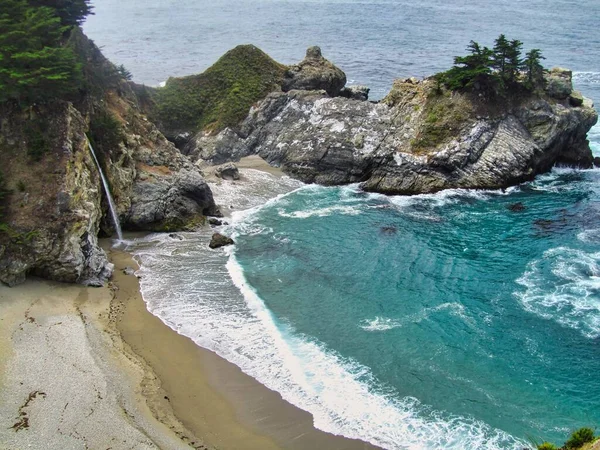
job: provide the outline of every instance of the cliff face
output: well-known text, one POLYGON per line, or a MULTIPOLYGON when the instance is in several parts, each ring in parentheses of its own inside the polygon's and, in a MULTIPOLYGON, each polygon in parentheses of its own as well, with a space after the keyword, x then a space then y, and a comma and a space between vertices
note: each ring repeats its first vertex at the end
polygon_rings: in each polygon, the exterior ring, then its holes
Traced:
POLYGON ((473 95, 448 91, 438 86, 434 79, 422 80, 410 79, 397 81, 389 95, 382 102, 374 103, 330 96, 322 91, 295 91, 273 93, 251 110, 248 117, 237 131, 225 130, 214 138, 199 135, 195 141, 199 158, 217 164, 251 154, 257 154, 302 181, 329 184, 363 182, 364 189, 390 194, 411 194, 428 193, 450 188, 502 188, 528 180, 558 164, 589 168, 594 161, 585 135, 598 119, 590 101, 576 101, 580 94, 572 92, 570 73, 565 81, 564 71, 560 71, 564 88, 559 95, 554 94, 555 82, 549 79, 550 91, 533 94, 525 92, 493 102, 483 100, 473 95))
POLYGON ((103 250, 99 248, 97 238, 102 215, 100 179, 85 138, 86 123, 80 113, 67 103, 61 103, 50 109, 37 110, 37 118, 47 120, 52 130, 48 151, 38 160, 32 163, 22 125, 30 120, 24 113, 3 111, 0 138, 0 165, 5 176, 7 185, 12 191, 5 203, 4 215, 6 222, 0 236, 0 281, 12 285, 24 281, 27 273, 61 281, 97 284, 111 275, 112 269, 103 250))
POLYGON ((99 161, 108 180, 123 228, 134 230, 168 231, 194 228, 204 221, 204 216, 218 214, 210 189, 197 168, 169 142, 139 110, 139 101, 127 81, 115 75, 115 67, 103 57, 97 47, 78 30, 74 30, 70 42, 84 61, 89 84, 86 92, 72 102, 62 101, 31 107, 25 111, 15 106, 5 106, 0 111, 0 168, 8 194, 4 196, 0 221, 0 281, 10 285, 22 282, 29 273, 58 281, 100 284, 110 276, 112 269, 103 250, 98 245, 97 237, 99 233, 111 234, 112 226, 99 174, 91 155, 86 135, 92 140, 99 161))

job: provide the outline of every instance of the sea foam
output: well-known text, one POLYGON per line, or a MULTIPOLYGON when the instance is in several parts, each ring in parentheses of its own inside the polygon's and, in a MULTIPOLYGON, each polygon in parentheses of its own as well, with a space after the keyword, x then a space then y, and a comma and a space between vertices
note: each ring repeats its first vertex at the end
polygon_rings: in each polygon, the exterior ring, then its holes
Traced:
MULTIPOLYGON (((600 253, 589 253, 581 250, 564 247, 559 247, 545 251, 542 258, 533 261, 529 264, 524 274, 516 282, 523 286, 525 290, 514 293, 525 309, 546 319, 555 321, 564 326, 576 329, 586 336, 593 339, 600 337, 600 253)), ((590 234, 583 232, 579 236, 584 239, 588 239, 590 234)))

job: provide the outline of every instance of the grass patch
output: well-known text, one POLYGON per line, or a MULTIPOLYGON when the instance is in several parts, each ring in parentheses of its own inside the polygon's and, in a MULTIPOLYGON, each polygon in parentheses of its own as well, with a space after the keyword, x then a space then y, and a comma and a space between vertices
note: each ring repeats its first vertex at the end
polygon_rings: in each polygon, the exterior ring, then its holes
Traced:
POLYGON ((245 118, 251 106, 271 92, 280 88, 286 67, 276 62, 259 49, 251 45, 243 45, 230 50, 211 67, 201 74, 180 78, 170 78, 165 87, 157 90, 155 97, 157 108, 157 118, 165 128, 176 130, 186 129, 194 131, 204 130, 216 133, 227 127, 235 127, 245 118))
POLYGON ((455 137, 473 115, 473 109, 469 102, 459 94, 452 95, 449 91, 440 92, 436 90, 432 90, 427 99, 422 112, 422 123, 415 139, 411 141, 412 146, 417 152, 434 148, 445 141, 455 137))

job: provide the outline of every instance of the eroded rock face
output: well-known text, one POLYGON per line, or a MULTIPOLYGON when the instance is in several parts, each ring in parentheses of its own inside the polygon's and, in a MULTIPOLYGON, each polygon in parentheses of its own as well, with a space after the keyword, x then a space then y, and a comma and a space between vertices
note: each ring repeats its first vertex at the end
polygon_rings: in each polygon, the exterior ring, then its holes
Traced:
POLYGON ((552 97, 556 99, 564 99, 568 98, 572 91, 572 71, 564 68, 556 67, 551 70, 550 72, 545 75, 546 84, 545 91, 552 97))
POLYGON ((298 90, 325 90, 330 96, 334 96, 338 95, 346 83, 346 76, 344 72, 322 56, 320 47, 313 46, 307 49, 306 56, 304 60, 298 64, 289 67, 285 73, 282 87, 283 91, 298 90))
POLYGON ((332 98, 322 91, 291 91, 287 93, 273 93, 250 112, 239 133, 223 133, 199 153, 206 160, 219 163, 252 154, 258 154, 272 165, 279 166, 287 173, 303 181, 328 185, 361 182, 364 189, 391 194, 413 194, 434 192, 449 188, 502 188, 528 180, 559 163, 580 167, 591 167, 592 157, 586 137, 587 131, 597 122, 597 112, 588 106, 575 107, 534 96, 503 111, 478 112, 469 98, 457 93, 436 93, 434 80, 407 79, 399 81, 390 95, 380 103, 358 102, 340 97, 332 98))
POLYGON ((23 282, 28 273, 59 281, 98 285, 102 284, 112 273, 113 267, 108 261, 105 252, 99 247, 97 239, 102 212, 100 178, 85 139, 86 124, 80 113, 67 103, 60 103, 38 114, 48 114, 56 137, 47 153, 33 165, 21 138, 20 125, 25 118, 14 111, 3 110, 3 125, 0 139, 4 150, 0 155, 3 173, 9 176, 9 187, 17 183, 24 189, 15 189, 8 199, 5 217, 9 231, 0 232, 0 281, 11 286, 23 282))
MULTIPOLYGON (((102 128, 97 134, 96 154, 108 180, 123 229, 169 231, 193 229, 203 223, 206 215, 219 215, 212 194, 199 169, 175 148, 139 110, 135 96, 124 81, 100 94, 90 94, 76 105, 64 101, 33 107, 25 112, 4 105, 0 111, 0 170, 12 193, 6 198, 0 230, 0 282, 13 285, 23 281, 28 273, 59 281, 100 285, 112 274, 112 266, 98 243, 98 235, 101 229, 109 235, 112 227, 98 170, 91 155, 86 136, 98 121, 107 125, 98 118, 109 117, 113 133, 118 136, 111 145, 100 142, 104 134, 102 128), (43 147, 35 156, 31 130, 34 123, 44 124, 43 147)), ((81 52, 94 54, 92 59, 96 65, 110 64, 79 30, 72 37, 81 52)))

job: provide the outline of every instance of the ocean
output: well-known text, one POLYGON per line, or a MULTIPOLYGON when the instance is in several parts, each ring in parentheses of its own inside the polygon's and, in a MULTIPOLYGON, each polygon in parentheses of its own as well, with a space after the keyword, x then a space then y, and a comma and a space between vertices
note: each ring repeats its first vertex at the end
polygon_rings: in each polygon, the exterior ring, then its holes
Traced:
MULTIPOLYGON (((295 405, 312 413, 318 428, 392 449, 520 449, 545 439, 561 445, 574 428, 600 425, 600 171, 557 168, 531 182, 503 191, 450 190, 431 195, 389 197, 361 192, 358 186, 321 187, 246 169, 247 183, 215 186, 215 196, 224 207, 236 209, 224 231, 234 236, 236 246, 225 251, 206 248, 211 230, 181 234, 183 240, 153 234, 130 245, 141 264, 142 292, 150 310, 177 331, 224 357, 295 405)), ((128 1, 103 0, 83 28, 113 62, 125 65, 139 82, 155 85, 169 77, 201 72, 235 44, 254 43, 283 64, 299 61, 308 45, 320 45, 325 55, 343 69, 351 82, 371 86, 373 98, 382 98, 396 77, 424 76, 447 68, 472 38, 488 46, 501 33, 543 50, 547 65, 573 68, 575 87, 600 105, 600 3, 593 1, 367 1, 128 1)), ((600 156, 600 126, 588 135, 595 154, 600 156)))

